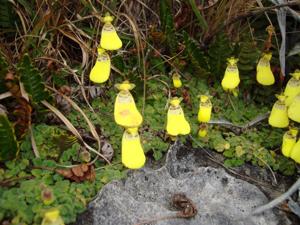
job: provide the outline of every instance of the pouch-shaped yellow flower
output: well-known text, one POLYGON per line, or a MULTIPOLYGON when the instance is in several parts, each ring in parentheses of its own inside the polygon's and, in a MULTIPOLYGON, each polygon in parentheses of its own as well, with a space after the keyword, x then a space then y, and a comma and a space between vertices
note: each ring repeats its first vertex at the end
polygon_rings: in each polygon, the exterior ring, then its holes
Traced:
POLYGON ((206 137, 208 132, 208 127, 209 126, 205 125, 202 124, 199 129, 198 132, 198 136, 201 138, 206 137))
POLYGON ((178 73, 174 73, 172 76, 173 86, 176 88, 180 88, 182 85, 181 78, 180 80, 180 75, 178 73))
POLYGON ((288 109, 288 117, 293 120, 299 123, 300 123, 300 92, 293 100, 288 109))
POLYGON ((263 54, 259 61, 257 65, 257 71, 256 76, 257 82, 261 84, 266 86, 274 84, 275 80, 273 73, 270 66, 270 61, 272 57, 272 53, 263 53, 263 54))
POLYGON ((209 96, 205 95, 200 95, 200 101, 198 115, 198 121, 201 122, 208 122, 211 118, 212 104, 209 98, 209 96))
POLYGON ((124 132, 122 139, 122 150, 121 154, 122 162, 127 168, 134 169, 138 169, 144 166, 146 159, 141 143, 139 134, 138 133, 138 128, 127 128, 124 132))
POLYGON ((294 128, 291 128, 289 131, 285 132, 284 136, 283 134, 282 146, 281 151, 282 149, 282 154, 286 157, 290 157, 291 153, 291 152, 293 148, 296 143, 297 136, 298 132, 298 129, 294 128))
POLYGON ((300 138, 294 146, 291 152, 290 158, 291 158, 298 163, 300 163, 300 138))
POLYGON ((289 80, 285 88, 285 89, 284 93, 286 97, 287 95, 286 101, 286 105, 289 107, 295 97, 300 93, 300 70, 297 70, 293 73, 291 73, 292 78, 289 80))
POLYGON ((90 80, 94 82, 95 83, 103 83, 107 81, 109 77, 111 68, 111 63, 109 55, 105 51, 104 49, 100 48, 98 48, 98 56, 95 64, 90 73, 90 80))
POLYGON ((288 126, 289 122, 287 110, 287 106, 285 104, 285 98, 287 98, 283 95, 276 95, 276 96, 278 99, 273 106, 268 121, 271 126, 279 128, 283 128, 288 126))
POLYGON ((43 216, 42 224, 40 225, 64 225, 64 223, 61 217, 60 218, 59 210, 57 209, 52 209, 45 213, 44 218, 43 216))
POLYGON ((167 115, 167 125, 166 129, 168 134, 174 136, 180 135, 184 135, 189 134, 191 129, 189 124, 185 118, 184 113, 180 105, 180 103, 182 99, 180 98, 175 97, 171 99, 170 104, 167 115))
POLYGON ((227 91, 233 90, 234 88, 238 87, 239 83, 240 83, 239 72, 237 65, 238 59, 234 58, 235 57, 231 57, 226 60, 228 61, 224 76, 222 81, 221 84, 224 90, 227 91))
POLYGON ((116 98, 114 108, 114 116, 115 122, 119 125, 127 128, 132 127, 136 127, 140 126, 143 120, 142 116, 141 115, 136 107, 134 99, 129 90, 133 89, 135 85, 128 82, 129 81, 124 81, 124 82, 120 84, 115 84, 116 88, 120 90, 116 98))
POLYGON ((116 50, 121 48, 122 46, 122 42, 119 37, 114 27, 111 23, 113 21, 113 17, 108 15, 103 18, 104 25, 102 29, 101 35, 100 46, 105 49, 108 50, 116 50))

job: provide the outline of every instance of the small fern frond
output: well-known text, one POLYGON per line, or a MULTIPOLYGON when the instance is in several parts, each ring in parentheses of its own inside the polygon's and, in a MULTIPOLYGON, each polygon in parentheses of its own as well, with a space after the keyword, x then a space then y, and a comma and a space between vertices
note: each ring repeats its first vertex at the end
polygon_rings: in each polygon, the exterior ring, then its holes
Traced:
POLYGON ((32 64, 30 58, 26 53, 18 66, 18 72, 21 80, 27 93, 29 94, 30 98, 33 103, 39 103, 39 102, 44 100, 48 100, 50 96, 49 92, 47 91, 44 83, 43 82, 42 77, 40 73, 32 64))
POLYGON ((15 158, 18 154, 19 150, 19 145, 16 138, 15 134, 14 129, 11 123, 8 119, 6 113, 2 110, 0 108, 0 161, 4 162, 3 161, 15 158))
POLYGON ((227 65, 227 58, 231 56, 233 56, 233 49, 228 38, 225 34, 220 34, 218 35, 217 35, 214 41, 210 46, 208 51, 209 59, 209 64, 211 65, 210 72, 216 76, 218 78, 222 77, 224 73, 225 69, 227 65))
POLYGON ((207 62, 207 58, 206 58, 204 53, 200 48, 199 44, 191 37, 190 37, 188 33, 184 31, 183 33, 185 48, 185 50, 191 62, 191 63, 196 70, 199 70, 208 72, 209 70, 209 66, 207 62))

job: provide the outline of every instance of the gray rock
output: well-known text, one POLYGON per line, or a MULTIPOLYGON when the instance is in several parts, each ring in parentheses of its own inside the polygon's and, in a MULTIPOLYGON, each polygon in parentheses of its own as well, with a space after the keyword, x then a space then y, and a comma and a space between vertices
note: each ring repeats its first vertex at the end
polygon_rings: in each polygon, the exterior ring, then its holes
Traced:
POLYGON ((194 202, 197 208, 198 212, 194 218, 188 219, 172 219, 164 220, 146 224, 171 225, 280 225, 291 224, 285 217, 274 210, 266 212, 260 215, 242 219, 247 215, 256 207, 268 202, 266 196, 255 186, 242 180, 235 178, 227 173, 222 169, 199 166, 198 160, 194 152, 186 150, 180 151, 183 147, 178 143, 171 147, 168 153, 165 165, 159 169, 155 170, 147 168, 129 172, 127 180, 114 181, 104 186, 95 199, 90 203, 85 216, 81 217, 77 224, 92 225, 133 225, 142 221, 146 221, 175 214, 176 212, 170 204, 171 196, 176 193, 183 193, 194 202))

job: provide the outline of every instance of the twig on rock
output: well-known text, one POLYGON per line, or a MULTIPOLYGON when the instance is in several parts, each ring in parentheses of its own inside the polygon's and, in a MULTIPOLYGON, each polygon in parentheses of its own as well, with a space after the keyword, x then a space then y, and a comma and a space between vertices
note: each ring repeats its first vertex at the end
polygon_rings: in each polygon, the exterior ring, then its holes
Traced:
POLYGON ((180 218, 184 218, 186 219, 194 217, 197 213, 197 209, 196 206, 191 199, 190 199, 183 193, 176 193, 172 196, 171 201, 171 205, 180 211, 176 212, 176 214, 162 217, 154 218, 156 219, 142 221, 133 225, 143 225, 156 222, 159 221, 173 219, 180 218))

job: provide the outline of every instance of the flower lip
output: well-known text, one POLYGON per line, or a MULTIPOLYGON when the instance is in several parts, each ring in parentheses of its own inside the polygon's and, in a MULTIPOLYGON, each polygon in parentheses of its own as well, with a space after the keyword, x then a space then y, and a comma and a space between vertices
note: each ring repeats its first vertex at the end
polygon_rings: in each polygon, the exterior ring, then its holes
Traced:
POLYGON ((281 102, 285 102, 286 96, 283 94, 277 95, 279 94, 275 95, 277 99, 281 102))
POLYGON ((227 58, 228 65, 232 65, 233 66, 237 64, 238 60, 238 59, 234 57, 229 57, 231 58, 227 58))
POLYGON ((200 95, 199 98, 200 96, 200 101, 201 103, 205 103, 205 102, 209 101, 210 97, 209 95, 200 95))
POLYGON ((272 53, 270 52, 264 52, 262 55, 262 57, 268 60, 269 61, 270 61, 272 57, 272 53))
POLYGON ((105 53, 105 49, 104 49, 99 46, 97 49, 98 54, 100 55, 104 53, 105 53))
POLYGON ((174 74, 173 72, 172 78, 175 79, 179 79, 181 77, 180 74, 179 74, 175 72, 174 74))
POLYGON ((182 98, 174 97, 170 100, 170 104, 173 106, 178 106, 182 100, 182 98))
POLYGON ((138 128, 137 127, 133 127, 131 128, 127 128, 126 131, 131 134, 135 134, 138 133, 138 128))
POLYGON ((111 23, 113 21, 114 17, 109 15, 110 14, 106 15, 103 19, 103 22, 106 23, 111 23))
POLYGON ((293 72, 295 73, 290 73, 290 75, 294 78, 298 80, 300 80, 300 70, 298 69, 297 69, 293 72))
POLYGON ((135 85, 131 83, 127 80, 123 81, 120 85, 120 83, 115 85, 116 88, 121 91, 127 91, 132 90, 135 86, 135 85))
POLYGON ((291 129, 290 127, 289 133, 294 137, 296 137, 298 133, 298 129, 294 127, 292 127, 291 129))

